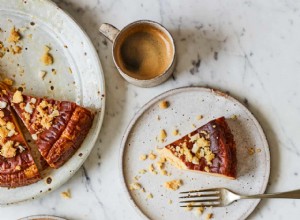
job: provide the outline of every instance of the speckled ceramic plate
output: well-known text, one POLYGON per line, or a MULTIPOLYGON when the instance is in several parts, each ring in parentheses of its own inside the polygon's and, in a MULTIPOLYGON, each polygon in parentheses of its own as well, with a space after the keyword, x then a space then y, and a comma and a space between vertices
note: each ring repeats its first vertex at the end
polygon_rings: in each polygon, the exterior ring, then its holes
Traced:
POLYGON ((57 170, 47 169, 42 172, 43 180, 29 186, 14 189, 0 188, 0 205, 10 204, 30 199, 34 199, 38 196, 55 189, 67 181, 79 168, 88 156, 94 145, 100 130, 104 114, 104 94, 105 90, 103 72, 96 52, 90 40, 80 27, 66 14, 52 2, 44 0, 16 0, 12 1, 0 0, 0 39, 6 47, 15 46, 7 41, 7 39, 13 26, 21 31, 22 39, 17 44, 22 47, 22 53, 14 55, 10 52, 5 53, 4 57, 0 58, 0 72, 2 77, 7 77, 14 78, 16 85, 25 87, 25 93, 40 96, 46 96, 60 100, 67 100, 74 101, 81 105, 96 111, 97 113, 95 117, 93 126, 81 147, 71 159, 62 167, 57 170), (54 58, 54 65, 46 66, 39 60, 43 53, 45 44, 51 48, 50 52, 54 58), (48 71, 43 81, 39 74, 40 71, 48 71))
POLYGON ((37 215, 33 216, 29 216, 24 218, 18 219, 21 220, 66 220, 66 219, 59 217, 55 216, 43 215, 37 215))
MULTIPOLYGON (((221 187, 225 187, 242 194, 250 194, 263 193, 266 188, 269 176, 270 166, 270 159, 269 150, 266 138, 260 125, 254 117, 243 105, 233 98, 221 92, 205 88, 189 87, 169 91, 153 99, 139 111, 129 125, 124 135, 121 147, 121 158, 120 169, 122 173, 122 179, 125 191, 130 199, 131 203, 138 210, 139 215, 153 219, 200 219, 196 211, 197 210, 187 211, 179 207, 178 192, 195 189, 221 187), (225 116, 235 138, 237 146, 238 170, 236 180, 230 180, 223 178, 185 171, 181 171, 167 164, 166 169, 172 176, 162 176, 157 168, 158 174, 156 175, 149 172, 148 167, 153 163, 155 167, 157 162, 148 159, 144 161, 139 161, 139 156, 143 154, 147 154, 151 151, 155 152, 155 146, 162 147, 165 145, 157 142, 156 139, 161 129, 165 129, 167 133, 166 145, 180 137, 172 135, 172 130, 178 129, 182 136, 194 130, 194 126, 198 127, 219 116, 225 116), (178 191, 171 191, 163 187, 164 182, 169 181, 175 179, 179 179, 183 180, 183 184, 178 191), (138 182, 144 187, 146 192, 140 190, 128 191, 129 185, 134 182, 138 182), (170 102, 170 107, 163 110, 159 108, 158 103, 162 100, 166 100, 170 102), (253 148, 258 151, 251 155, 249 154, 249 148, 253 148), (147 173, 143 174, 139 174, 140 169, 146 169, 147 173), (197 115, 204 115, 203 119, 197 121, 197 115), (146 198, 149 193, 153 195, 152 199, 146 198), (236 114, 237 119, 230 119, 236 114), (173 204, 168 204, 171 199, 173 204), (156 120, 159 116, 160 120, 156 120), (134 180, 135 176, 138 180, 134 180)), ((240 219, 244 219, 252 212, 259 202, 259 200, 243 200, 235 203, 227 207, 208 209, 204 212, 202 219, 205 219, 205 215, 210 212, 214 214, 214 219, 226 219, 231 220, 240 219)))

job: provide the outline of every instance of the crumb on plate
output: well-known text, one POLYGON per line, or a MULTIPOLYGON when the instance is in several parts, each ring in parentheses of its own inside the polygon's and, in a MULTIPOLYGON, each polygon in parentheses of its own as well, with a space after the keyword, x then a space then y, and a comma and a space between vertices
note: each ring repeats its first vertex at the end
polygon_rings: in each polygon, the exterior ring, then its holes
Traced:
POLYGON ((131 183, 129 187, 130 191, 136 190, 140 190, 142 187, 140 183, 136 182, 132 183, 131 183))
POLYGON ((157 156, 152 152, 148 155, 149 160, 150 159, 151 160, 155 160, 157 156))
POLYGON ((167 134, 165 130, 163 128, 160 132, 159 137, 158 138, 159 142, 163 143, 165 140, 167 136, 167 134))
POLYGON ((160 109, 167 109, 169 106, 169 102, 164 100, 160 102, 159 105, 160 109))
POLYGON ((62 198, 69 199, 71 198, 71 193, 69 189, 67 191, 61 192, 61 194, 62 198))
POLYGON ((20 41, 19 40, 21 39, 21 33, 20 35, 19 30, 14 27, 11 29, 10 36, 8 38, 8 42, 12 43, 16 43, 20 41))
POLYGON ((164 187, 168 189, 172 190, 176 191, 174 190, 180 189, 178 188, 182 185, 182 181, 181 179, 175 180, 177 179, 173 180, 172 180, 164 183, 164 187))
POLYGON ((144 161, 146 160, 148 156, 145 154, 144 154, 140 156, 139 159, 139 160, 144 161))

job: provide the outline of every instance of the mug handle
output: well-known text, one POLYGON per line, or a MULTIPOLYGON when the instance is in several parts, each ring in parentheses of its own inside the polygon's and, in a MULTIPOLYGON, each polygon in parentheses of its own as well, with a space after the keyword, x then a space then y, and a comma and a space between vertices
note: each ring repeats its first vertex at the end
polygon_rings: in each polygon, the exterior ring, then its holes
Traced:
POLYGON ((100 33, 102 33, 110 42, 114 43, 115 40, 120 31, 121 30, 119 30, 115 27, 112 25, 107 23, 103 23, 100 27, 99 29, 100 33))

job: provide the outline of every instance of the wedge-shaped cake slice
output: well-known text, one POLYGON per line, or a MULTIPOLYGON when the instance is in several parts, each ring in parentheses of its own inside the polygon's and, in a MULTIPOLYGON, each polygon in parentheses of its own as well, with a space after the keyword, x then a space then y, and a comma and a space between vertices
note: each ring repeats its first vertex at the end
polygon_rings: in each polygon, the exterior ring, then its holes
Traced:
POLYGON ((0 187, 17 187, 31 184, 40 180, 40 175, 33 159, 30 153, 30 149, 26 142, 22 133, 21 132, 16 119, 10 108, 9 101, 4 93, 0 93, 0 187))
POLYGON ((232 179, 236 178, 237 163, 236 154, 236 148, 233 136, 227 123, 224 117, 222 117, 211 121, 187 135, 176 141, 166 146, 163 149, 159 149, 161 156, 166 158, 171 163, 180 169, 196 171, 208 173, 214 175, 226 177, 232 179))
POLYGON ((89 110, 69 101, 58 101, 51 99, 39 98, 22 94, 18 89, 15 93, 9 92, 9 98, 12 106, 18 115, 22 120, 36 142, 36 144, 41 154, 50 166, 54 168, 58 168, 64 164, 78 149, 91 128, 93 119, 93 114, 89 110))

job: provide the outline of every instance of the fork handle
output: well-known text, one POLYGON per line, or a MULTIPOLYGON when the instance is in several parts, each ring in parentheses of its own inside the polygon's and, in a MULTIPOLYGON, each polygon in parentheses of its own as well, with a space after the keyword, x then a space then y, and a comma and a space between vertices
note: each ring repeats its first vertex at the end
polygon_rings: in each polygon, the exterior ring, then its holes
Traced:
POLYGON ((277 198, 294 199, 300 199, 300 188, 299 190, 295 190, 291 191, 278 193, 262 194, 253 195, 245 196, 241 196, 240 199, 253 199, 258 198, 256 199, 273 198, 277 198))

